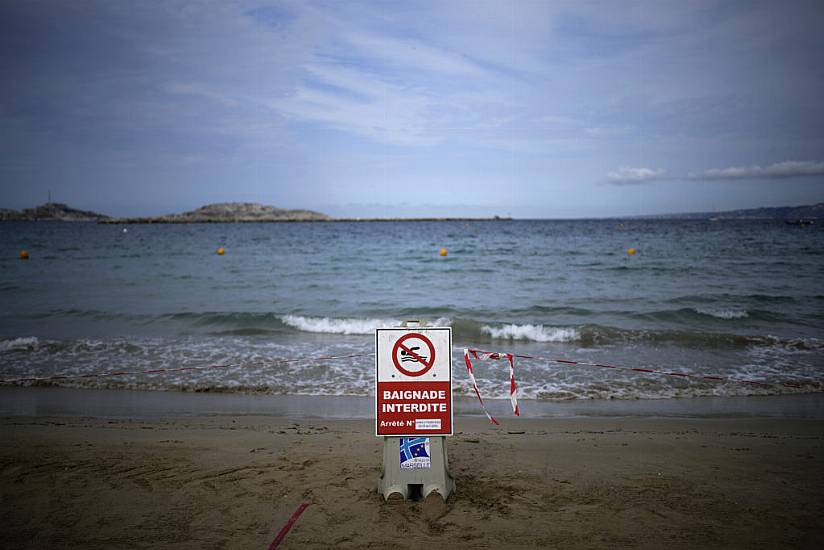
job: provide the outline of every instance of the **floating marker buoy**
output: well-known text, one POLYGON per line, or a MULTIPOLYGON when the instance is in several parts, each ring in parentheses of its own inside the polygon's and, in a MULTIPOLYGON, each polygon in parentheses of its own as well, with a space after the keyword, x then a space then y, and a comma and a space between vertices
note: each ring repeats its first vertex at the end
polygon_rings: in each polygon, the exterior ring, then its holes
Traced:
POLYGON ((445 248, 441 248, 440 251, 440 256, 444 257, 447 256, 447 249, 445 248))
POLYGON ((25 260, 29 259, 29 253, 25 250, 21 250, 19 254, 19 258, 23 260, 25 260))
POLYGON ((123 228, 122 232, 125 233, 129 232, 128 231, 127 228, 123 228))
POLYGON ((220 255, 224 255, 225 251, 223 247, 219 247, 216 251, 217 254, 220 255))
POLYGON ((630 248, 627 250, 627 254, 630 255, 635 255, 637 252, 638 251, 634 248, 630 248))

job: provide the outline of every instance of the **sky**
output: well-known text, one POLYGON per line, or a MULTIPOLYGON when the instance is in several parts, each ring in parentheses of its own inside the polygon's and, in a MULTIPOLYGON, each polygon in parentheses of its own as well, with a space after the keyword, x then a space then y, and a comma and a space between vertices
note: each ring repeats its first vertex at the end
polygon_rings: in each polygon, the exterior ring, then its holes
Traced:
POLYGON ((213 202, 258 202, 285 208, 308 208, 336 216, 511 216, 519 218, 604 217, 807 204, 824 201, 824 5, 819 1, 747 1, 553 2, 541 0, 370 1, 69 1, 5 0, 0 7, 0 208, 25 208, 51 200, 116 216, 157 215, 188 210, 213 202))

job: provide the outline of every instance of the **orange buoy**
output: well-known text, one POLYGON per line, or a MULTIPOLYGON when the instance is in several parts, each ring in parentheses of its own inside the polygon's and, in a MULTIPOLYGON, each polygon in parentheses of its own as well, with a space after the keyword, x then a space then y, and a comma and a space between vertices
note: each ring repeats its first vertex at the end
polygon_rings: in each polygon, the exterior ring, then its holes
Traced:
POLYGON ((627 250, 627 254, 630 255, 635 255, 637 252, 638 251, 634 248, 630 248, 627 250))
POLYGON ((29 259, 29 254, 27 250, 21 250, 19 254, 19 258, 23 260, 25 260, 29 259))
POLYGON ((216 251, 217 254, 220 255, 224 255, 225 251, 223 247, 219 247, 216 251))
POLYGON ((440 251, 440 256, 444 257, 447 256, 447 249, 445 248, 441 248, 440 251))

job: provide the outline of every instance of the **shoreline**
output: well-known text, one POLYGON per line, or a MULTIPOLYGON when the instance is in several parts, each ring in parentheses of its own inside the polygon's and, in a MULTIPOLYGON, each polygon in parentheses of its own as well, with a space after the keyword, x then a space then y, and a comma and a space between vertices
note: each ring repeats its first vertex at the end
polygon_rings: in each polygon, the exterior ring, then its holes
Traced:
MULTIPOLYGON (((71 388, 53 387, 0 387, 0 417, 39 417, 50 416, 147 419, 225 415, 257 415, 295 418, 364 420, 374 418, 374 396, 267 395, 71 388)), ((557 401, 519 400, 522 419, 637 418, 709 419, 714 418, 776 418, 824 420, 824 393, 810 394, 732 397, 702 397, 675 399, 631 400, 577 400, 557 401)), ((483 417, 483 409, 473 396, 454 396, 454 413, 456 417, 483 417)), ((485 403, 490 413, 504 425, 514 418, 509 399, 486 399, 485 403)))

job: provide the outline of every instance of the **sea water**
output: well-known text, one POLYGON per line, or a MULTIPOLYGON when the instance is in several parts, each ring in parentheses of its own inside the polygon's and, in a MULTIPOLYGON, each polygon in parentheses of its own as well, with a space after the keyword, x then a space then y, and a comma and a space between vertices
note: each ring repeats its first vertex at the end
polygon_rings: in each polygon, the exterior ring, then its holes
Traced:
MULTIPOLYGON (((0 374, 3 379, 218 365, 232 368, 51 381, 47 384, 88 387, 322 395, 371 395, 374 383, 374 329, 413 319, 454 329, 453 373, 455 393, 471 393, 462 358, 462 347, 537 356, 543 359, 515 359, 519 396, 540 399, 631 399, 821 391, 824 374, 824 234, 820 226, 802 227, 767 221, 652 220, 495 221, 136 225, 45 222, 0 223, 0 374), (553 358, 775 383, 768 386, 703 381, 556 363, 553 358), (29 250, 30 260, 18 259, 20 249, 29 250), (356 355, 345 359, 323 360, 323 356, 356 355)), ((493 361, 474 365, 484 396, 508 397, 509 365, 493 361)))

